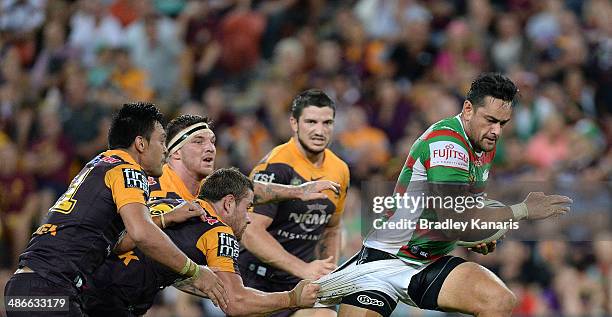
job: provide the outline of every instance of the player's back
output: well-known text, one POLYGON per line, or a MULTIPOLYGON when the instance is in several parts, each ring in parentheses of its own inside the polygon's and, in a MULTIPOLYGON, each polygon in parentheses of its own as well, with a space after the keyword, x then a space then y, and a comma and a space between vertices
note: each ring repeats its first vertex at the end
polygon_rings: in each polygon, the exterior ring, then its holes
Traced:
POLYGON ((35 232, 26 249, 19 259, 19 265, 29 267, 41 276, 55 283, 65 286, 73 285, 80 287, 82 276, 94 271, 110 253, 124 227, 118 209, 129 203, 145 203, 149 193, 146 176, 139 165, 126 152, 119 150, 110 150, 100 154, 90 161, 73 180, 67 190, 50 209, 44 224, 35 232))

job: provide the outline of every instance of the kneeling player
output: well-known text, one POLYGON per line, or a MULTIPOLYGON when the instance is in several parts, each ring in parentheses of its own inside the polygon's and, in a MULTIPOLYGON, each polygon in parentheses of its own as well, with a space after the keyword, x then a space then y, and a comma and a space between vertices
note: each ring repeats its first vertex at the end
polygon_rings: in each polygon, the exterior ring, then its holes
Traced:
MULTIPOLYGON (((244 287, 237 266, 237 260, 239 252, 239 241, 249 221, 246 210, 253 204, 253 185, 248 178, 235 169, 221 169, 212 173, 203 183, 200 191, 198 203, 205 209, 206 213, 201 219, 195 218, 164 230, 176 245, 198 263, 212 268, 223 282, 227 291, 229 300, 226 314, 231 315, 255 314, 268 313, 287 308, 311 307, 314 303, 318 286, 303 281, 289 292, 267 293, 244 287)), ((84 311, 90 316, 125 316, 142 315, 151 307, 155 296, 162 289, 173 284, 179 289, 202 297, 205 295, 190 284, 192 279, 182 280, 179 274, 175 273, 142 254, 139 250, 135 249, 106 261, 104 265, 89 280, 82 297, 84 311)), ((172 205, 180 204, 183 200, 169 199, 157 203, 151 207, 152 211, 158 210, 171 209, 172 205)))

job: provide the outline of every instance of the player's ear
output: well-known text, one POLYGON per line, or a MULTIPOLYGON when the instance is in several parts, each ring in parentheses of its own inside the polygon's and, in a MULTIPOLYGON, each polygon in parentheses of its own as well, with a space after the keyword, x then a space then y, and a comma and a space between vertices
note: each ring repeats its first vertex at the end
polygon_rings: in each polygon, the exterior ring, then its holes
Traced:
POLYGON ((467 121, 471 120, 475 110, 473 105, 469 100, 465 100, 462 108, 463 118, 467 121))
POLYGON ((225 212, 230 212, 236 204, 234 195, 228 194, 223 199, 224 209, 227 211, 225 212))
POLYGON ((135 146, 137 151, 141 153, 145 151, 146 147, 146 141, 144 137, 142 136, 137 136, 134 141, 135 146))
POLYGON ((298 129, 298 119, 297 119, 292 116, 290 118, 290 124, 292 131, 294 134, 297 133, 298 129))

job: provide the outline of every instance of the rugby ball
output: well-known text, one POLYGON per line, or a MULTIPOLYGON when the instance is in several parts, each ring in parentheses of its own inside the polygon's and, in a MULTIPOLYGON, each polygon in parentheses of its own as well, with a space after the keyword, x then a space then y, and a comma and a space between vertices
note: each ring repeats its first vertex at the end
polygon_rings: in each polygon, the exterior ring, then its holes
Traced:
MULTIPOLYGON (((478 241, 457 241, 457 246, 464 247, 473 247, 480 244, 484 243, 488 243, 493 241, 498 240, 509 230, 507 229, 501 229, 489 237, 478 241)), ((485 208, 501 208, 506 206, 502 203, 495 200, 487 199, 485 202, 485 208)))

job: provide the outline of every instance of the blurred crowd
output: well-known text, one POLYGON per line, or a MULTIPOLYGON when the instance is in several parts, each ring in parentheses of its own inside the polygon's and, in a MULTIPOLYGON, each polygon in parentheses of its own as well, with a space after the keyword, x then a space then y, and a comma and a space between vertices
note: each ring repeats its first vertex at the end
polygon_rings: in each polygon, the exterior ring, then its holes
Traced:
MULTIPOLYGON (((90 158, 105 149, 111 113, 126 101, 145 100, 154 102, 170 119, 185 112, 212 117, 217 138, 216 167, 236 166, 246 174, 272 148, 290 138, 288 118, 292 96, 307 88, 322 88, 336 101, 337 109, 333 150, 349 163, 352 176, 344 220, 344 257, 348 257, 360 247, 361 184, 365 181, 395 181, 413 141, 433 122, 458 113, 471 80, 484 71, 503 72, 513 79, 520 89, 512 118, 498 144, 495 165, 489 179, 511 182, 586 182, 609 194, 612 171, 612 5, 609 0, 358 0, 347 1, 305 0, 75 0, 1 0, 0 9, 0 290, 16 266, 16 259, 47 209, 65 190, 71 179, 90 158)), ((556 241, 528 242, 506 241, 493 255, 464 254, 495 271, 515 292, 520 300, 517 316, 612 315, 612 219, 609 205, 594 227, 585 224, 581 242, 556 241)), ((177 301, 172 294, 163 297, 150 316, 206 316, 197 303, 177 301)), ((402 307, 398 311, 420 316, 430 314, 402 307)))

